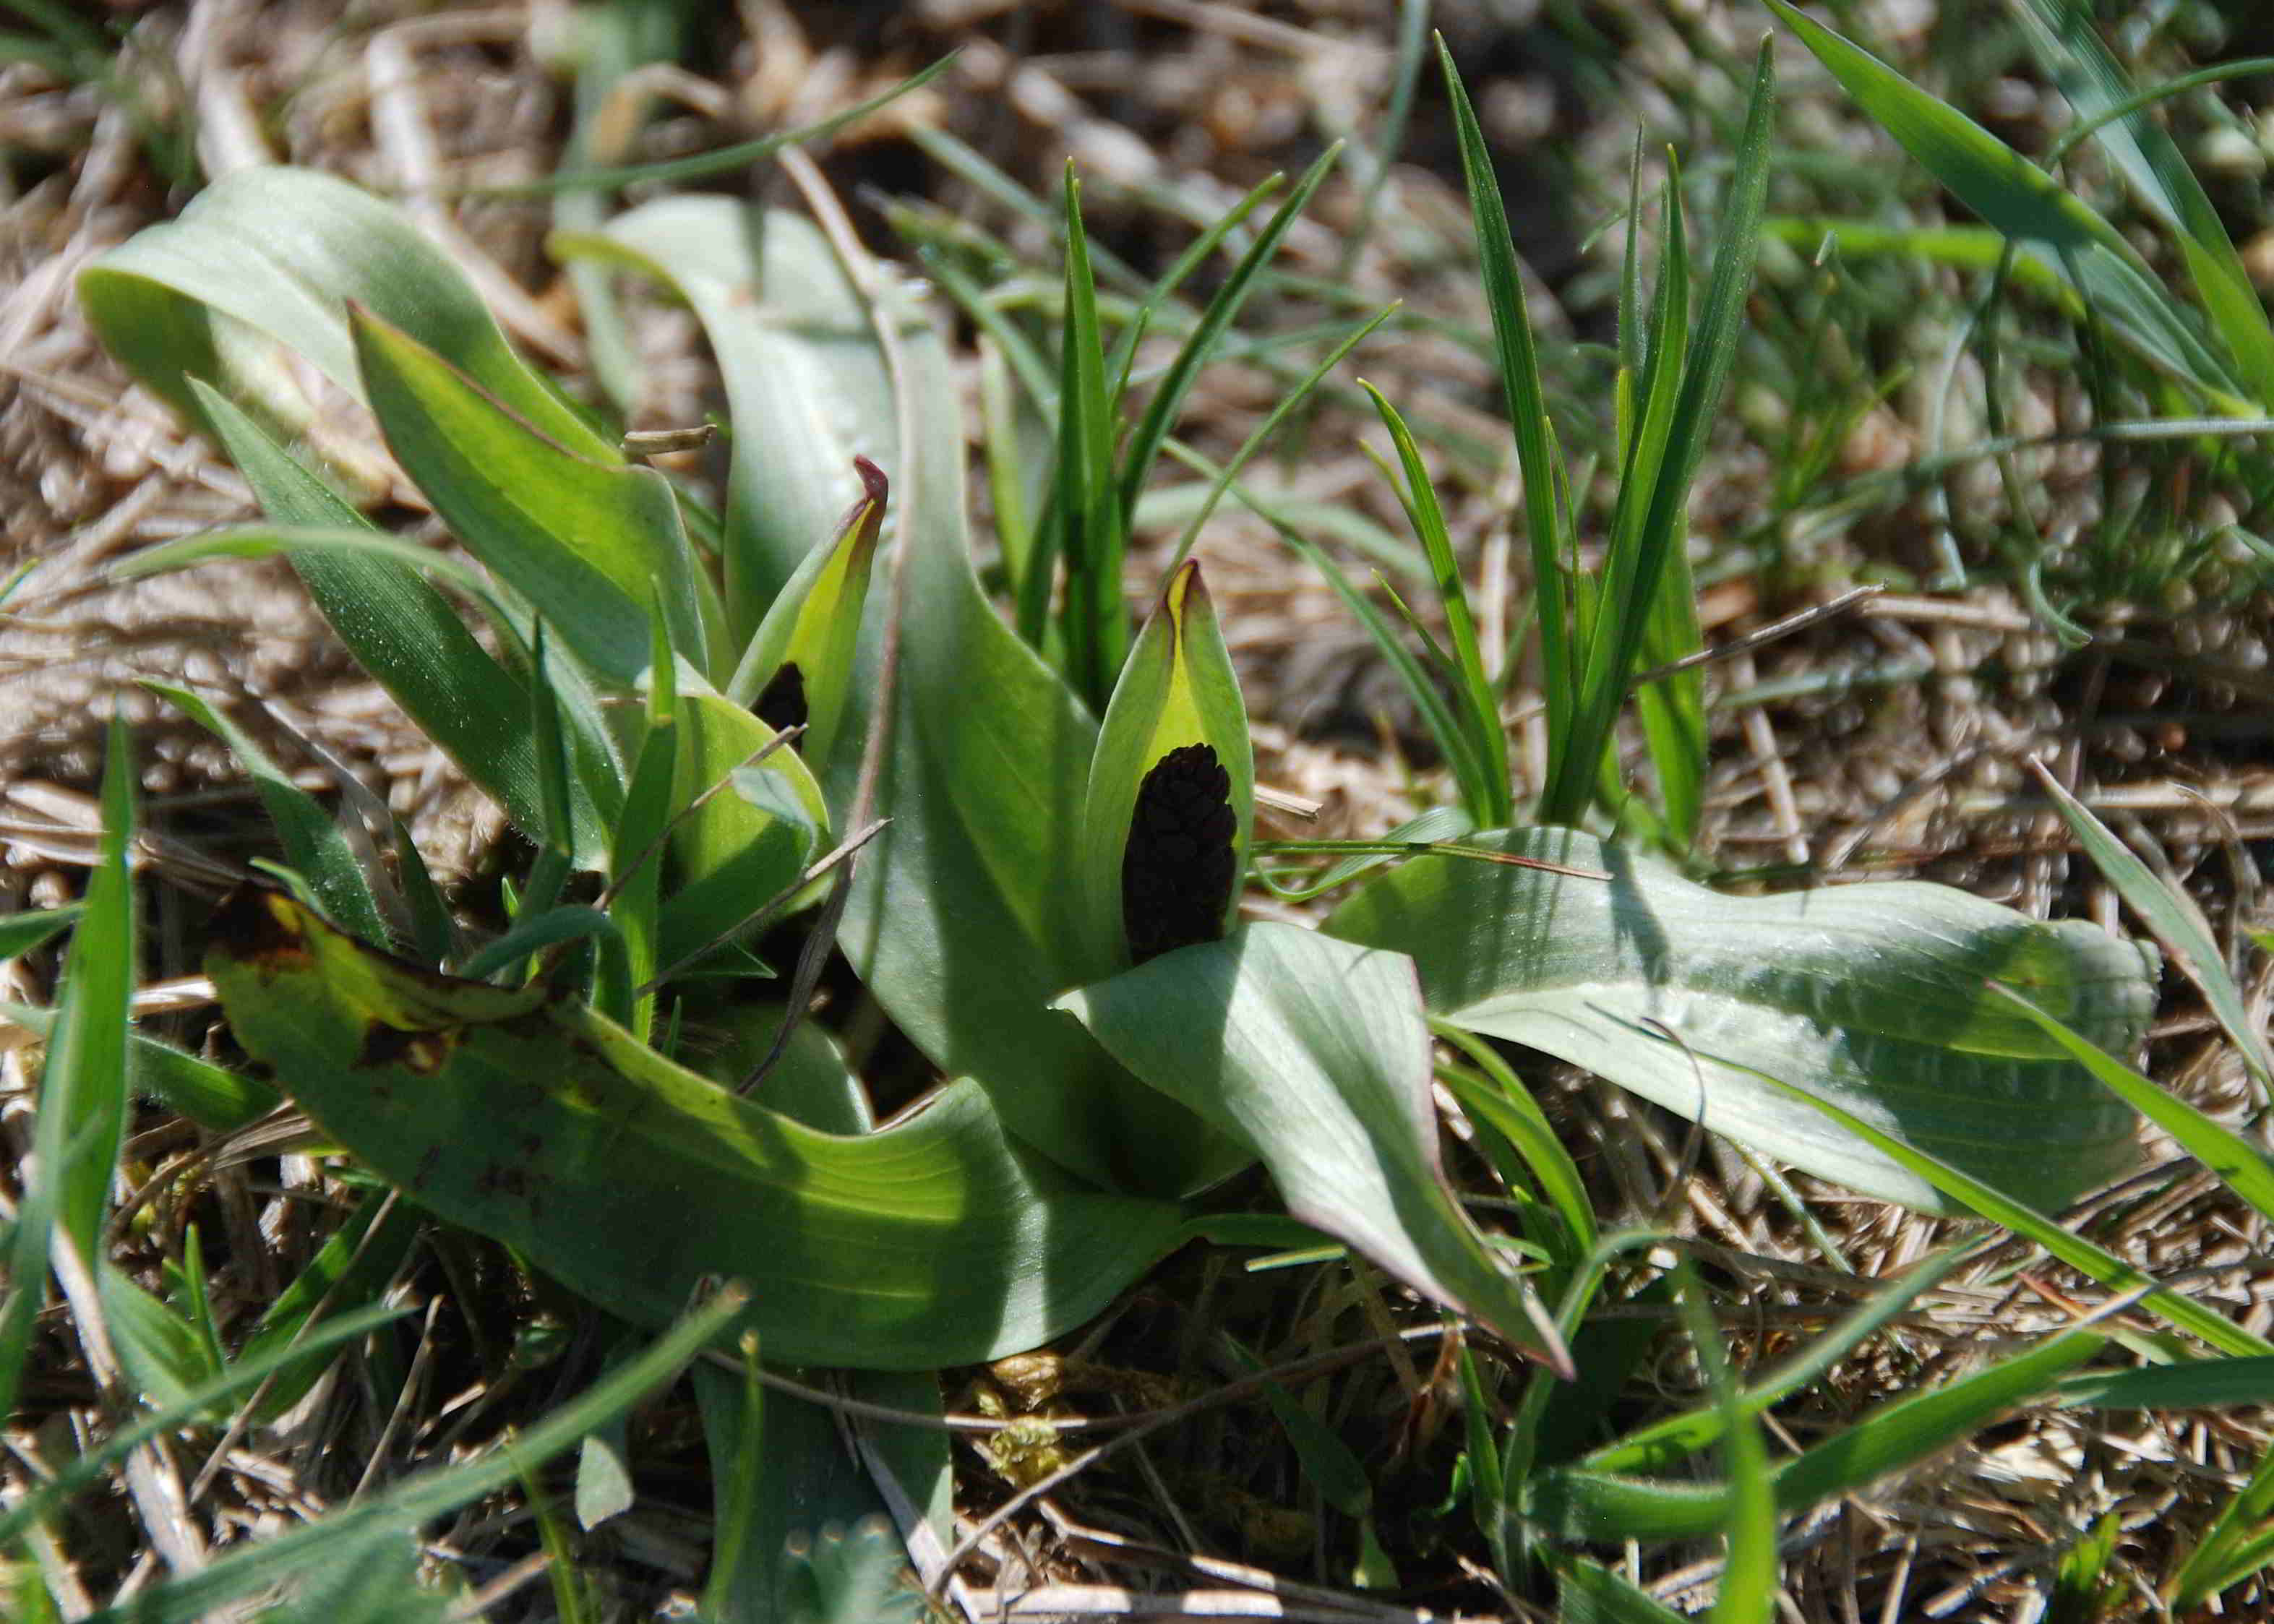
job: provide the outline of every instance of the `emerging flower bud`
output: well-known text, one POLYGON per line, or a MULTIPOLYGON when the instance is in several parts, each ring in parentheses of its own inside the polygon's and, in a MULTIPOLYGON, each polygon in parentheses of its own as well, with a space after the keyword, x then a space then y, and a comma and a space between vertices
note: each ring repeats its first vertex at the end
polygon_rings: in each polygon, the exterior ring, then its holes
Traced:
POLYGON ((1171 749, 1141 780, 1123 857, 1120 890, 1124 926, 1132 961, 1139 964, 1175 948, 1221 938, 1235 880, 1239 821, 1231 801, 1231 779, 1211 745, 1194 743, 1171 749))

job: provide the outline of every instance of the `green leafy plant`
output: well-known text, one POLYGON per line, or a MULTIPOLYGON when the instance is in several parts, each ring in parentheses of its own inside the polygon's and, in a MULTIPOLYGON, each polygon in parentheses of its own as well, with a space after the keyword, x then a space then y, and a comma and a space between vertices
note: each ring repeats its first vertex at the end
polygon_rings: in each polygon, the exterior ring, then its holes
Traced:
MULTIPOLYGON (((1332 883, 1364 880, 1319 929, 1239 916, 1239 889, 1257 854, 1248 720, 1200 563, 1179 558, 1129 634, 1123 545, 1179 402, 1330 161, 1305 178, 1190 320, 1145 410, 1128 421, 1139 337, 1192 264, 1109 315, 1069 183, 1057 363, 1016 368, 1054 450, 1032 533, 1004 540, 1008 619, 983 590, 967 531, 964 448, 947 342, 911 291, 798 215, 713 196, 672 196, 559 234, 561 254, 647 276, 694 310, 717 352, 734 421, 726 509, 714 524, 518 360, 455 268, 384 203, 305 170, 244 171, 88 268, 80 297, 114 352, 237 462, 267 520, 143 554, 142 571, 232 552, 287 556, 346 643, 536 848, 493 939, 461 945, 407 868, 391 881, 346 859, 328 820, 237 739, 285 845, 284 887, 241 891, 216 916, 207 965, 237 1044, 333 1142, 420 1207, 482 1236, 681 1357, 728 1320, 679 1316, 714 1276, 748 1283, 734 1321, 773 1361, 913 1373, 1034 1348, 1093 1316, 1172 1249, 1222 1232, 1207 1192, 1260 1162, 1294 1217, 1431 1301, 1479 1322, 1533 1364, 1500 1430, 1477 1387, 1467 1462, 1473 1515, 1512 1583, 1534 1554, 1608 1610, 1623 1582, 1574 1553, 1584 1541, 1731 1532, 1740 1607, 1763 1605, 1774 1517, 1925 1455, 2057 1381, 2103 1345, 2082 1329, 1879 1411, 1802 1454, 1769 1463, 1754 1419, 1787 1386, 1738 1383, 1692 1323, 1715 1399, 1681 1425, 1586 1452, 1543 1453, 1540 1422, 1619 1259, 1656 1237, 1597 1234, 1569 1160, 1489 1038, 1553 1053, 1803 1170, 1931 1210, 2053 1208, 2129 1165, 2132 1113, 2105 1097, 2076 1046, 2127 1053, 2148 1018, 2152 956, 2085 926, 2050 926, 1931 885, 1741 897, 1698 885, 1660 857, 1577 828, 1602 809, 1678 852, 1696 830, 1702 746, 1696 693, 1654 688, 1643 710, 1661 804, 1629 802, 1615 776, 1615 725, 1640 672, 1695 649, 1683 512, 1727 372, 1767 184, 1771 67, 1765 49, 1700 311, 1675 199, 1647 318, 1630 254, 1615 508, 1603 569, 1586 575, 1483 136, 1445 59, 1524 483, 1552 750, 1536 828, 1517 828, 1498 695, 1417 440, 1386 397, 1373 395, 1451 646, 1405 662, 1454 763, 1459 818, 1342 858, 1332 883), (373 528, 297 439, 312 417, 270 361, 282 346, 368 405, 396 461, 483 571, 462 572, 373 528), (858 1077, 806 1011, 821 955, 833 949, 941 1084, 921 1109, 879 1126, 858 1077), (1445 1177, 1432 1096, 1437 1038, 1464 1058, 1441 1069, 1519 1200, 1520 1243, 1483 1231, 1445 1177), (737 1038, 734 1064, 673 1040, 689 1008, 737 1038), (761 960, 760 929, 794 917, 807 932, 794 968, 761 960), (1647 1477, 1718 1445, 1730 1463, 1721 1485, 1647 1477), (2058 1139, 2014 1151, 2002 1127, 2022 1113, 2058 1139)), ((105 876, 77 929, 112 951, 62 1009, 41 1164, 61 1171, 19 1221, 0 1375, 12 1373, 50 1228, 90 1245, 124 1086, 125 778, 107 797, 105 876)), ((801 1412, 708 1372, 702 1388, 726 1530, 772 1530, 749 1464, 801 1412)), ((864 1537, 794 1571, 759 1545, 720 1580, 832 1618, 877 1588, 864 1537)), ((1834 1335, 1861 1338, 1921 1285, 1905 1282, 1834 1335)), ((228 739, 228 720, 184 694, 176 701, 228 739)), ((2230 1347, 2212 1316, 2180 1326, 2230 1347)))

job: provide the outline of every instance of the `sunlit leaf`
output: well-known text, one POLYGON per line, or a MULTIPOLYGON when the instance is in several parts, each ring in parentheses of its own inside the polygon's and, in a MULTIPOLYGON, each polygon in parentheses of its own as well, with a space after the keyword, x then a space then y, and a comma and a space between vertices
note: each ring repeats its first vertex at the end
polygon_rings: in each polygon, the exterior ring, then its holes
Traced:
POLYGON ((1759 1081, 1756 1072, 1791 1079, 2030 1203, 2056 1207, 2133 1165, 2137 1154, 2131 1116, 2024 1015, 1985 989, 1992 978, 2015 986, 2103 1045, 2124 1053, 2141 1039, 2152 1007, 2151 957, 2088 923, 2044 924, 1952 889, 1920 883, 1883 883, 1751 898, 1719 895, 1651 861, 1574 832, 1535 830, 1472 838, 1471 844, 1608 872, 1608 881, 1435 857, 1414 860, 1356 891, 1329 920, 1331 934, 1413 956, 1431 1011, 1460 1026, 1532 1046, 1583 1066, 1756 1149, 1856 1189, 1939 1210, 1945 1201, 1927 1182, 1759 1081))
POLYGON ((208 965, 237 1036, 336 1142, 431 1211, 508 1244, 537 1267, 619 1316, 646 1325, 666 1324, 708 1275, 748 1281, 754 1293, 749 1322, 786 1361, 918 1370, 1020 1351, 1095 1313, 1174 1241, 1180 1215, 1173 1206, 1087 1192, 1007 1142, 983 1094, 961 1083, 886 1132, 847 1137, 817 1132, 671 1064, 591 1011, 551 998, 542 983, 508 989, 438 976, 358 946, 281 894, 245 889, 217 918, 208 965))
POLYGON ((1429 1039, 1411 964, 1397 954, 1362 949, 1299 927, 1254 921, 1224 940, 1189 946, 1068 995, 1061 1001, 1131 1070, 1253 1149, 1266 1162, 1292 1216, 1344 1241, 1412 1288, 1476 1318, 1532 1356, 1568 1374, 1568 1356, 1535 1301, 1508 1274, 1449 1192, 1441 1165, 1430 1086, 1429 1039))

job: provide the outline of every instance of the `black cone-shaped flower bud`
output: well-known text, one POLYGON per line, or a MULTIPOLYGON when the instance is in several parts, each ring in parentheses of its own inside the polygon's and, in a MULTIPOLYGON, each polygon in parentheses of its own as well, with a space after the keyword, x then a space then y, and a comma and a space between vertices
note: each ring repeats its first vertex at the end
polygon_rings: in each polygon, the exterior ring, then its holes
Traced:
POLYGON ((1238 819, 1231 801, 1231 779, 1212 745, 1194 743, 1171 749, 1148 771, 1141 784, 1123 855, 1121 895, 1124 927, 1133 963, 1140 963, 1184 945, 1220 938, 1235 879, 1238 819))

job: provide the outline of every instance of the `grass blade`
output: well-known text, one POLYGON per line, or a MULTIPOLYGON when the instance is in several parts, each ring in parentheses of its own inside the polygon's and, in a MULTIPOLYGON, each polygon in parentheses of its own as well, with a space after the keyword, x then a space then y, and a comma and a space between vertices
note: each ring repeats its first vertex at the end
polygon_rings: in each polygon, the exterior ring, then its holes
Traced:
POLYGON ((663 1333, 640 1354, 499 1449, 474 1460, 417 1474, 389 1489, 289 1531, 242 1545, 216 1558, 200 1572, 146 1590, 129 1601, 95 1614, 90 1624, 191 1624, 221 1604, 254 1590, 291 1581, 332 1559, 343 1543, 370 1530, 415 1527, 516 1481, 529 1468, 566 1450, 671 1380, 688 1361, 727 1328, 744 1306, 748 1294, 732 1289, 663 1333))
POLYGON ((332 921, 372 945, 387 949, 392 943, 383 914, 355 850, 337 822, 286 775, 248 733, 196 694, 174 685, 146 680, 143 686, 169 701, 225 744, 252 782, 277 833, 287 862, 304 877, 332 921))
MULTIPOLYGON (((2044 1391, 2074 1366, 2098 1355, 2105 1339, 2090 1331, 2070 1331, 2047 1340, 2028 1351, 1942 1387, 1882 1405, 1853 1425, 1774 1468, 1770 1477, 1773 1503, 1779 1510, 1794 1511, 1857 1487, 1972 1435, 1993 1417, 2044 1391)), ((1554 1537, 1595 1541, 1620 1538, 1653 1539, 1708 1537, 1728 1525, 1734 1498, 1729 1484, 1680 1484, 1562 1469, 1543 1473, 1533 1484, 1525 1515, 1554 1537)))
POLYGON ((1480 827, 1504 827, 1514 822, 1514 805, 1505 732, 1501 722, 1495 686, 1486 670, 1459 567, 1426 465, 1400 414, 1377 389, 1361 380, 1396 447, 1404 477, 1397 492, 1427 557, 1451 643, 1457 722, 1467 736, 1473 757, 1482 764, 1481 783, 1486 799, 1467 809, 1480 827))
POLYGON ((1114 404, 1108 385, 1094 282, 1080 207, 1080 183, 1069 164, 1065 197, 1065 259, 1061 343, 1060 420, 1056 485, 1051 512, 1065 569, 1065 594, 1060 614, 1068 679, 1095 715, 1103 714, 1122 662, 1127 635, 1121 576, 1126 533, 1114 479, 1112 442, 1114 404))
POLYGON ((1576 673, 1572 659, 1571 618, 1562 568, 1570 540, 1555 498, 1559 481, 1552 432, 1513 243, 1489 150, 1442 35, 1436 43, 1454 116, 1462 167, 1472 210, 1507 408, 1513 425, 1523 485, 1542 650, 1550 761, 1561 760, 1574 710, 1576 673))
MULTIPOLYGON (((1130 523, 1146 478, 1195 378, 1230 329, 1286 234, 1338 161, 1341 147, 1337 142, 1315 161, 1215 293, 1156 387, 1125 449, 1118 478, 1123 527, 1130 523)), ((1226 219, 1194 246, 1211 248, 1264 194, 1260 186, 1226 219)), ((1167 279, 1148 300, 1149 304, 1175 284, 1167 279)))
POLYGON ((101 797, 102 828, 96 861, 61 978, 62 997, 41 1079, 33 1133, 35 1163, 13 1225, 6 1296, 0 1299, 0 1414, 11 1413, 49 1276, 50 1249, 57 1228, 89 1266, 102 1255, 102 1229, 127 1110, 127 1040, 136 955, 136 912, 127 853, 135 820, 136 774, 130 733, 116 713, 110 721, 101 797))
MULTIPOLYGON (((1593 795, 1668 557, 1682 543, 1689 487, 1705 451, 1742 319, 1765 207, 1774 98, 1771 52, 1765 40, 1757 62, 1752 91, 1705 301, 1683 357, 1681 380, 1660 442, 1649 426, 1650 402, 1620 492, 1619 508, 1638 515, 1630 532, 1615 517, 1615 528, 1632 537, 1609 558, 1574 703, 1573 721, 1553 763, 1539 814, 1547 822, 1576 823, 1593 795)), ((1686 298, 1686 289, 1675 289, 1671 298, 1686 298)))
POLYGON ((50 908, 27 912, 0 919, 0 962, 34 950, 79 920, 84 912, 84 904, 73 903, 50 908))
POLYGON ((2040 770, 2038 780, 2098 871, 2177 961, 2180 968, 2197 987, 2243 1061, 2263 1087, 2274 1087, 2274 1054, 2263 1026, 2254 1018, 2205 918, 2187 893, 2161 879, 2089 809, 2048 773, 2040 770))
POLYGON ((2010 999, 2120 1099, 2165 1132, 2263 1216, 2274 1220, 2274 1167, 2251 1142, 2086 1040, 2014 990, 1993 984, 1993 990, 2010 999))
POLYGON ((1764 1074, 1764 1081, 1831 1118, 1914 1169, 1965 1207, 2035 1243, 2054 1257, 2113 1291, 2147 1290, 2141 1304, 2179 1328, 2229 1354, 2239 1356, 2274 1355, 2274 1345, 2182 1294, 2158 1285, 2152 1277, 2105 1249, 1940 1161, 1905 1146, 1841 1108, 1764 1074))
POLYGON ((2222 410, 2254 416, 2258 409, 2244 397, 2227 365, 2207 345, 2191 312, 2178 304, 2113 227, 2069 190, 1967 116, 1921 90, 1891 67, 1781 0, 1766 0, 1865 111, 1883 125, 1924 168, 1972 211, 2012 238, 2042 245, 2103 318, 2123 329, 2152 363, 2203 392, 2222 410))
POLYGON ((2026 0, 2014 8, 2023 25, 2023 35, 2081 118, 2095 124, 2095 138, 2142 198, 2173 230, 2198 297, 2235 366, 2262 407, 2274 403, 2274 328, 2212 201, 2169 133, 2142 109, 2111 119, 2108 116, 2135 96, 2129 78, 2097 32, 2088 8, 2072 0, 2026 0))

